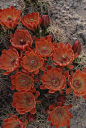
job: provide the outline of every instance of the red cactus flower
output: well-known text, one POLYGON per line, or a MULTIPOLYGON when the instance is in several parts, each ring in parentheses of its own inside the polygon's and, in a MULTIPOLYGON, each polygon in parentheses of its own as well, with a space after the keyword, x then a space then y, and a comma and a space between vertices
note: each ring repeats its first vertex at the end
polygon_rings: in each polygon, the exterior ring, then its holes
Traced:
POLYGON ((24 57, 21 59, 23 60, 21 64, 22 64, 22 66, 30 72, 33 72, 39 70, 43 65, 44 60, 42 59, 40 55, 35 52, 31 51, 32 52, 26 52, 24 57))
POLYGON ((23 121, 20 120, 17 116, 13 115, 11 115, 11 117, 3 120, 4 124, 4 126, 3 124, 1 128, 26 128, 25 123, 24 125, 23 121))
POLYGON ((47 40, 44 39, 46 38, 41 37, 43 38, 39 39, 41 40, 35 43, 36 49, 38 52, 42 57, 46 57, 50 55, 52 51, 52 42, 47 40))
POLYGON ((7 72, 3 74, 6 75, 10 73, 19 68, 20 64, 20 60, 19 55, 16 49, 12 48, 14 49, 3 50, 2 53, 1 57, 0 58, 0 64, 1 62, 0 68, 4 70, 7 70, 7 72))
POLYGON ((86 94, 86 73, 84 72, 80 72, 80 70, 77 70, 74 74, 72 78, 71 77, 70 75, 69 78, 68 78, 70 82, 70 89, 69 87, 66 91, 66 94, 68 94, 73 90, 75 95, 78 97, 80 95, 84 97, 86 94))
POLYGON ((28 75, 28 73, 17 72, 16 74, 11 76, 11 82, 12 84, 11 89, 15 89, 14 88, 19 91, 28 91, 32 88, 34 87, 34 83, 32 82, 34 82, 33 78, 28 75))
POLYGON ((20 29, 22 30, 16 30, 14 34, 11 35, 11 37, 10 41, 13 47, 14 47, 20 50, 24 50, 28 47, 30 46, 31 47, 33 41, 31 37, 31 36, 27 30, 26 30, 20 29))
POLYGON ((1 21, 2 26, 3 25, 8 29, 12 29, 16 27, 18 23, 18 20, 20 16, 21 12, 19 9, 18 11, 13 7, 15 6, 11 6, 10 8, 3 9, 1 13, 1 17, 0 15, 1 19, 0 17, 1 21))
POLYGON ((42 15, 42 19, 41 26, 42 28, 46 28, 50 23, 50 21, 48 15, 42 15))
POLYGON ((52 127, 54 124, 56 128, 58 128, 66 126, 67 128, 71 127, 69 126, 70 122, 70 117, 73 118, 72 114, 67 110, 73 106, 71 104, 67 106, 62 106, 62 103, 59 102, 57 107, 56 104, 53 103, 53 104, 49 106, 49 109, 53 111, 50 112, 50 116, 48 117, 48 121, 51 121, 51 125, 50 123, 51 127, 52 127))
POLYGON ((36 13, 32 12, 31 14, 28 14, 22 17, 22 24, 29 29, 35 32, 37 29, 38 31, 38 28, 41 22, 41 17, 39 17, 39 13, 38 12, 36 13))
POLYGON ((66 76, 62 75, 62 70, 58 68, 57 69, 55 68, 51 68, 51 69, 45 72, 42 78, 42 83, 45 85, 41 86, 40 85, 41 89, 45 88, 50 89, 49 92, 50 93, 54 93, 56 91, 60 91, 60 90, 65 88, 66 84, 65 83, 65 77, 66 76))
POLYGON ((50 40, 52 43, 53 39, 52 35, 49 35, 45 36, 46 41, 48 38, 52 40, 50 40))
POLYGON ((72 48, 75 54, 77 52, 80 53, 81 51, 81 45, 79 41, 77 40, 76 40, 73 45, 72 48))
POLYGON ((1 15, 2 9, 0 9, 0 21, 1 19, 1 15))
MULTIPOLYGON (((32 113, 30 114, 35 114, 36 112, 36 107, 35 109, 36 105, 36 100, 34 99, 38 97, 37 94, 35 96, 30 92, 15 92, 13 96, 14 96, 12 104, 13 107, 16 108, 17 112, 20 114, 24 114, 28 112, 32 113)), ((35 92, 37 93, 39 92, 35 92)))
POLYGON ((28 121, 29 122, 33 122, 36 118, 37 115, 36 114, 32 114, 28 113, 26 117, 28 121))
POLYGON ((73 60, 79 55, 77 53, 74 55, 72 48, 70 44, 66 44, 66 45, 62 43, 59 43, 56 49, 55 47, 51 57, 54 62, 55 60, 56 64, 56 65, 63 66, 67 66, 73 62, 73 60))

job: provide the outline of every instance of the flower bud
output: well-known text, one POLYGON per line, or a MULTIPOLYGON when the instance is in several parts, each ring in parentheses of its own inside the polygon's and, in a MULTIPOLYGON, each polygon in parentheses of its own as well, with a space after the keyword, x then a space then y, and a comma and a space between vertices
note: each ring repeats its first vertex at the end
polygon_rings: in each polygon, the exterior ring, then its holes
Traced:
POLYGON ((66 97, 64 95, 60 95, 57 97, 57 101, 63 103, 61 104, 65 103, 66 99, 66 97))
POLYGON ((28 113, 26 117, 29 122, 33 122, 36 118, 36 114, 32 114, 28 113))
POLYGON ((50 21, 48 15, 42 15, 42 19, 41 26, 42 28, 46 28, 50 23, 50 21))
POLYGON ((49 107, 50 106, 47 106, 45 110, 48 115, 50 115, 51 110, 50 112, 49 107))
POLYGON ((72 48, 72 49, 74 52, 74 53, 78 52, 79 54, 81 51, 81 45, 79 41, 77 40, 76 40, 73 45, 72 48))
POLYGON ((31 2, 37 2, 37 0, 31 0, 31 2))
POLYGON ((52 43, 53 39, 52 35, 49 35, 45 36, 46 41, 49 37, 51 40, 50 40, 52 43))

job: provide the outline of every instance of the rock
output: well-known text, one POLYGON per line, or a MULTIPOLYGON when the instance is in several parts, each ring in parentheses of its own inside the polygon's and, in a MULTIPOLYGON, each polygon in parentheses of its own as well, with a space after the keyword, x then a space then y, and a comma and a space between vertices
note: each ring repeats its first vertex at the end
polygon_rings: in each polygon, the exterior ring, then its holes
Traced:
POLYGON ((79 16, 77 14, 73 16, 74 20, 79 20, 79 16))
POLYGON ((74 5, 73 8, 75 9, 79 6, 76 5, 74 5))
POLYGON ((84 31, 83 31, 80 33, 79 34, 81 38, 82 38, 85 43, 86 43, 86 30, 84 31))
POLYGON ((82 23, 79 21, 77 21, 77 25, 81 25, 82 23))
POLYGON ((15 4, 12 6, 17 7, 17 5, 15 4))
POLYGON ((71 14, 68 14, 69 18, 70 21, 73 17, 71 14))
POLYGON ((83 9, 86 10, 86 7, 83 9))
POLYGON ((66 6, 66 10, 69 10, 69 8, 70 7, 66 6))

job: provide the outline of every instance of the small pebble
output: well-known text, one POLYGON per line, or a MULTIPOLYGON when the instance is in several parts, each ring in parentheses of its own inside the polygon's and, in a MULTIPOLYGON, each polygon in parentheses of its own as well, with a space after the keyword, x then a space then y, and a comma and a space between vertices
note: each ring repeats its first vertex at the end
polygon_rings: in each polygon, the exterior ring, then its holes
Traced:
POLYGON ((79 34, 81 38, 82 38, 85 43, 86 43, 86 31, 83 31, 83 32, 79 34))
POLYGON ((86 10, 86 7, 83 9, 86 10))
POLYGON ((8 8, 10 5, 11 4, 7 4, 8 8))
POLYGON ((7 7, 8 6, 3 7, 6 9, 7 7))
POLYGON ((73 6, 75 10, 77 7, 76 5, 73 6))
POLYGON ((17 7, 17 5, 15 4, 12 6, 17 7))

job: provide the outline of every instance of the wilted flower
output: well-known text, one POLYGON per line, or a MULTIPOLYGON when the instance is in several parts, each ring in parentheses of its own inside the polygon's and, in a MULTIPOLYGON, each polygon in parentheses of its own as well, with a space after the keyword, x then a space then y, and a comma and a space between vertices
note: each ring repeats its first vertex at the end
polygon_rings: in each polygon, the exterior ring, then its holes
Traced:
POLYGON ((3 25, 8 29, 12 29, 16 27, 18 23, 18 20, 20 16, 21 12, 19 9, 18 11, 13 7, 15 6, 11 6, 10 8, 3 9, 0 15, 1 15, 0 18, 1 16, 0 20, 1 18, 1 24, 3 25))
POLYGON ((42 19, 41 26, 42 28, 46 28, 50 23, 50 21, 48 15, 42 15, 42 19))
POLYGON ((72 47, 72 48, 75 54, 77 52, 80 53, 81 51, 81 45, 79 41, 77 41, 79 40, 75 41, 72 47))
POLYGON ((27 30, 26 30, 20 29, 22 30, 16 30, 14 34, 11 35, 11 37, 10 41, 13 47, 14 47, 20 50, 24 50, 28 47, 31 47, 32 45, 33 40, 32 40, 31 36, 27 30))
POLYGON ((37 12, 38 13, 33 12, 30 14, 28 14, 22 17, 22 24, 29 29, 35 32, 36 31, 37 31, 39 26, 41 22, 41 17, 39 17, 39 13, 37 12))
POLYGON ((67 110, 73 106, 71 104, 67 106, 62 106, 62 103, 60 102, 58 102, 58 106, 55 106, 57 105, 53 103, 53 104, 49 106, 49 109, 53 111, 50 112, 50 116, 48 117, 48 121, 51 121, 51 125, 50 123, 51 127, 52 127, 54 124, 56 128, 58 128, 66 126, 67 128, 71 127, 69 126, 70 122, 70 117, 73 118, 72 114, 67 110))

